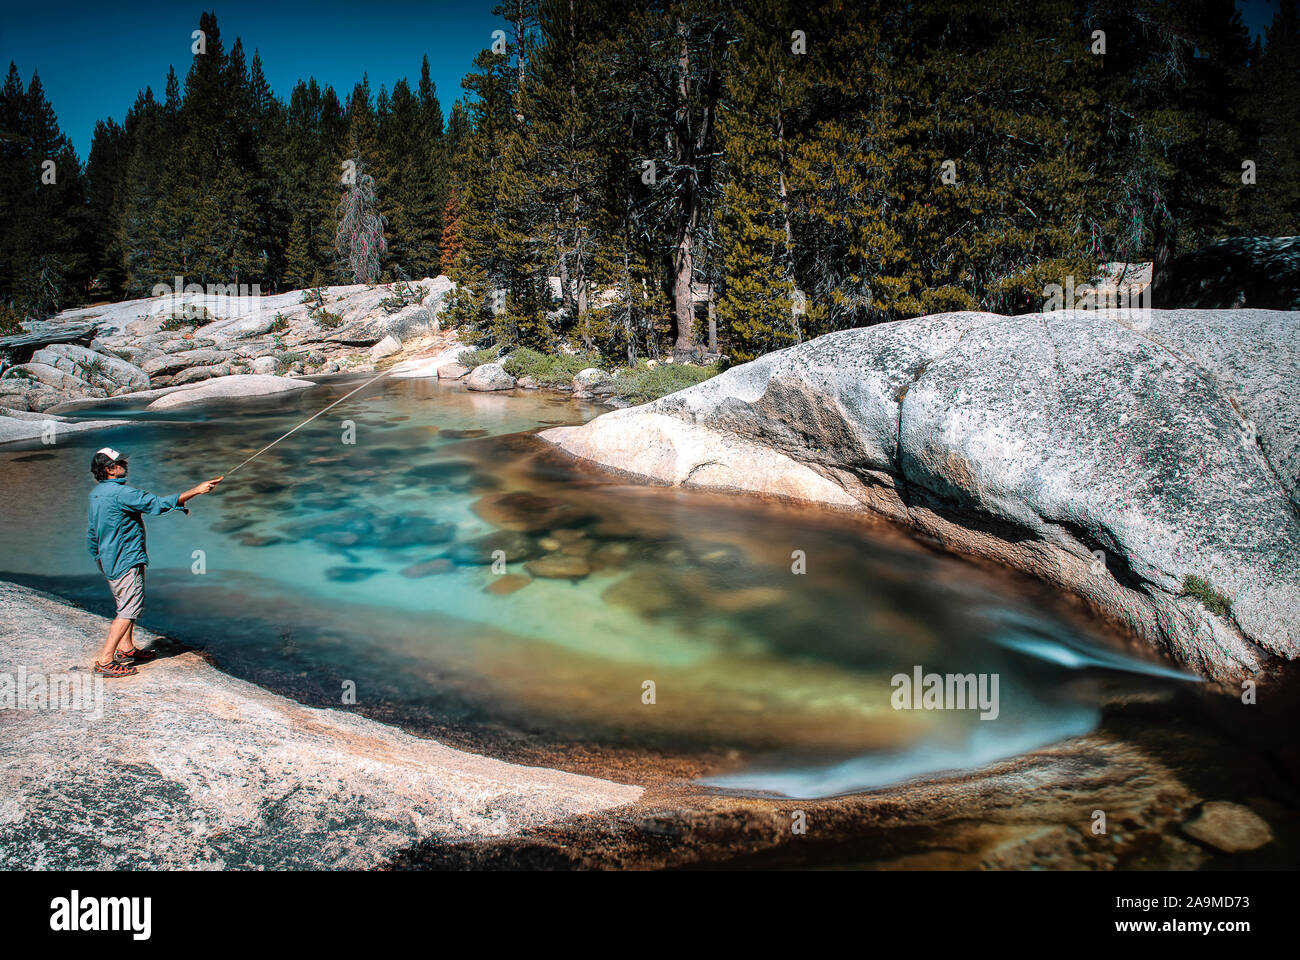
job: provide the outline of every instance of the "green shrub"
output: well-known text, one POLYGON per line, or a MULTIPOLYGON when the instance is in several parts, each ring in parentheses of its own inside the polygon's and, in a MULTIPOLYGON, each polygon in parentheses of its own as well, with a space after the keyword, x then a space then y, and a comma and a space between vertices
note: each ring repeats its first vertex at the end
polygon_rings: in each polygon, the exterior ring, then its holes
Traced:
POLYGON ((338 327, 343 323, 343 319, 340 314, 321 308, 313 313, 314 318, 321 327, 325 329, 334 329, 338 327))
POLYGON ((620 371, 615 377, 615 394, 628 400, 638 403, 648 402, 694 385, 715 376, 719 372, 717 364, 702 366, 683 364, 660 364, 650 368, 646 361, 639 361, 636 367, 620 371))
POLYGON ((25 332, 21 324, 21 318, 11 306, 4 304, 0 306, 0 336, 11 336, 21 334, 25 332))
POLYGON ((106 372, 106 364, 104 359, 98 357, 88 362, 79 364, 81 375, 81 379, 91 383, 95 379, 100 378, 106 372))
POLYGON ((1189 575, 1183 581, 1183 594, 1197 599, 1212 612, 1225 617, 1229 613, 1232 601, 1229 597, 1215 589, 1207 579, 1194 575, 1189 575))
POLYGON ((458 358, 458 362, 468 368, 472 369, 483 364, 496 362, 500 353, 500 347, 489 347, 464 353, 458 358))
POLYGON ((197 328, 213 322, 216 318, 204 307, 189 306, 177 311, 163 320, 159 330, 169 331, 187 328, 197 328))
POLYGON ((380 304, 387 313, 394 313, 413 303, 422 304, 429 292, 421 286, 412 287, 404 278, 391 284, 389 288, 392 295, 381 299, 380 304))
POLYGON ((503 364, 505 371, 516 378, 531 376, 540 385, 552 386, 569 385, 577 373, 584 369, 600 366, 600 358, 594 354, 554 355, 546 354, 528 347, 520 347, 510 354, 503 364))

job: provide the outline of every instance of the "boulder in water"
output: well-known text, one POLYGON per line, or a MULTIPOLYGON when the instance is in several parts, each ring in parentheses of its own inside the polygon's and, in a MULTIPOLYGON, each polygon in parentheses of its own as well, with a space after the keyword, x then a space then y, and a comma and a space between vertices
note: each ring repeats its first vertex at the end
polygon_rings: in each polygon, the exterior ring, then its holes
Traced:
POLYGON ((506 562, 513 562, 536 556, 538 549, 532 539, 521 533, 502 530, 455 544, 449 551, 449 556, 457 563, 467 565, 484 565, 493 563, 498 557, 493 555, 500 551, 506 562))
POLYGON ((450 572, 454 567, 454 563, 446 557, 436 557, 407 566, 400 571, 403 576, 414 579, 450 572))
POLYGON ((326 569, 325 574, 328 580, 339 582, 360 582, 384 571, 380 568, 351 566, 337 566, 326 569))
POLYGON ((1214 801, 1206 803, 1198 817, 1182 826, 1183 833, 1225 853, 1238 853, 1257 849, 1273 841, 1272 831, 1267 822, 1250 809, 1235 803, 1214 801))
POLYGON ((313 388, 317 385, 306 380, 255 374, 227 376, 211 380, 173 392, 169 392, 150 403, 148 410, 171 409, 218 400, 259 397, 313 388))
POLYGON ((487 363, 474 368, 464 380, 467 388, 472 391, 489 392, 514 389, 516 383, 515 378, 506 372, 500 363, 487 363))
POLYGON ((494 576, 485 588, 483 592, 494 595, 507 595, 517 591, 527 586, 533 582, 532 578, 523 574, 508 573, 494 576))
POLYGON ((592 519, 591 515, 564 501, 523 491, 512 491, 484 496, 475 502, 471 508, 476 514, 499 528, 532 533, 566 526, 571 527, 587 522, 592 519))
POLYGON ((1246 677, 1267 678, 1300 656, 1300 392, 1300 312, 1241 310, 1058 311, 1011 317, 988 313, 949 313, 834 333, 770 354, 652 403, 606 414, 582 426, 550 429, 539 436, 569 452, 635 477, 693 487, 774 495, 874 513, 908 526, 948 549, 1008 564, 1064 588, 1200 673, 1234 684, 1246 677), (1231 599, 1229 610, 1207 602, 1198 582, 1231 599))
POLYGON ((585 558, 560 554, 551 554, 529 561, 524 564, 526 570, 535 577, 553 579, 581 579, 591 574, 591 567, 585 558))

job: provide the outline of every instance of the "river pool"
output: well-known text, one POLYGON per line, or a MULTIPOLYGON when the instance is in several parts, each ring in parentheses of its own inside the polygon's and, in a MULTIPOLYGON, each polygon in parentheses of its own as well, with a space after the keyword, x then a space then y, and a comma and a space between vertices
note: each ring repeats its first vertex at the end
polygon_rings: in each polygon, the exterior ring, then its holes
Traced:
MULTIPOLYGON (((357 710, 462 745, 515 759, 559 757, 586 771, 612 773, 619 755, 675 759, 699 788, 798 798, 854 793, 977 766, 1091 730, 1116 683, 1143 693, 1196 684, 1154 658, 1126 648, 1042 587, 926 548, 897 532, 849 515, 746 498, 634 485, 569 462, 530 434, 547 425, 582 423, 603 409, 550 393, 477 394, 443 381, 390 379, 368 388, 233 474, 216 495, 195 499, 191 514, 149 518, 150 573, 143 625, 203 650, 225 669, 312 702, 357 710), (972 701, 954 709, 964 678, 932 700, 900 689, 917 674, 974 678, 972 701)), ((110 614, 107 588, 83 548, 91 452, 106 444, 129 452, 131 484, 165 494, 222 472, 361 381, 341 377, 295 395, 157 414, 117 412, 140 421, 59 443, 0 452, 0 573, 110 614)), ((88 660, 100 638, 86 638, 88 660)))

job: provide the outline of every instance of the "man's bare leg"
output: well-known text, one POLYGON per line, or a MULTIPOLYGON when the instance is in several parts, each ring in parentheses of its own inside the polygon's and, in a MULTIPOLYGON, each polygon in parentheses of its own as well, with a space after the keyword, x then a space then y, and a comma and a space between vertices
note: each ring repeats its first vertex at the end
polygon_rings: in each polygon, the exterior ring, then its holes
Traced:
POLYGON ((133 640, 134 620, 129 620, 125 633, 119 641, 117 646, 117 650, 123 652, 135 649, 133 640))
POLYGON ((97 662, 106 665, 113 659, 115 652, 123 639, 130 635, 134 621, 129 619, 121 618, 115 618, 110 625, 108 636, 97 662))

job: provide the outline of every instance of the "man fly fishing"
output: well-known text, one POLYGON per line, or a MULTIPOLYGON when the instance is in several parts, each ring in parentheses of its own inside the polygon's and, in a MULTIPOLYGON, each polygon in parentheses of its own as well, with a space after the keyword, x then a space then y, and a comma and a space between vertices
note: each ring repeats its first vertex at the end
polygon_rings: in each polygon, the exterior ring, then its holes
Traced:
POLYGON ((143 514, 159 515, 179 509, 188 514, 185 504, 194 497, 212 492, 223 477, 219 476, 181 493, 161 498, 127 485, 125 481, 128 470, 127 456, 106 446, 95 453, 90 470, 97 484, 90 492, 87 537, 87 548, 107 580, 116 604, 116 615, 110 625, 106 642, 94 664, 94 673, 109 677, 126 677, 139 672, 134 664, 154 660, 156 653, 135 648, 133 640, 134 623, 141 613, 145 589, 145 569, 148 563, 143 514))
POLYGON ((87 548, 106 578, 116 603, 116 615, 110 626, 106 642, 94 666, 95 673, 108 677, 125 677, 139 673, 134 664, 156 660, 156 653, 135 649, 132 629, 141 612, 144 597, 145 571, 148 561, 145 545, 144 514, 164 514, 179 509, 188 514, 185 503, 196 496, 211 493, 226 476, 233 474, 306 425, 392 372, 390 368, 358 386, 260 449, 224 474, 179 494, 161 498, 126 485, 127 458, 116 450, 106 447, 96 451, 90 470, 98 484, 90 491, 87 548))

